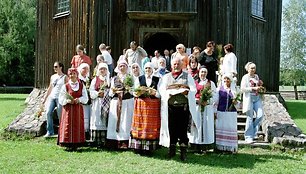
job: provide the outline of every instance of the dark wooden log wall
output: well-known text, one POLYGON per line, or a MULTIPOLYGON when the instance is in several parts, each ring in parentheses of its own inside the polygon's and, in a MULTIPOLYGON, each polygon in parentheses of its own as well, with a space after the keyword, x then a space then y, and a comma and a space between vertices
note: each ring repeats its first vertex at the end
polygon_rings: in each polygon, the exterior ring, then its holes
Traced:
POLYGON ((263 79, 269 91, 278 91, 279 72, 281 8, 281 1, 267 0, 264 1, 264 21, 251 16, 251 0, 199 0, 195 1, 181 0, 173 2, 161 0, 161 1, 146 0, 140 2, 153 3, 152 7, 136 4, 141 1, 127 0, 90 0, 86 1, 78 0, 70 1, 71 5, 71 14, 65 17, 54 19, 56 7, 55 1, 51 0, 38 0, 37 25, 36 65, 35 76, 36 81, 35 87, 47 87, 49 82, 50 75, 53 75, 53 62, 58 60, 64 63, 66 67, 70 66, 71 57, 75 54, 75 46, 80 43, 85 46, 88 54, 94 63, 96 56, 99 52, 98 48, 99 44, 103 42, 112 47, 112 55, 116 61, 121 54, 123 48, 129 47, 129 42, 135 40, 141 44, 145 36, 141 36, 141 31, 148 29, 158 32, 162 29, 169 30, 173 36, 187 47, 191 48, 196 45, 204 48, 207 41, 213 40, 218 44, 232 43, 235 48, 235 53, 238 58, 238 62, 239 80, 245 73, 244 66, 247 61, 254 61, 257 65, 257 72, 263 79), (138 11, 154 10, 165 14, 154 19, 155 14, 151 15, 149 19, 133 19, 129 18, 128 13, 133 10, 138 11), (185 15, 175 13, 171 14, 170 11, 175 12, 185 13, 185 15), (178 6, 179 2, 188 4, 178 6), (180 21, 180 16, 174 15, 181 15, 184 19, 180 21), (195 8, 193 2, 197 3, 195 8), (164 20, 162 17, 169 18, 164 20), (176 30, 171 31, 171 28, 176 30))
POLYGON ((94 63, 95 61, 95 57, 99 52, 98 47, 101 42, 106 42, 108 38, 107 37, 107 9, 109 9, 109 5, 106 1, 92 0, 85 1, 77 0, 70 1, 70 15, 58 18, 54 18, 56 11, 56 1, 37 0, 37 33, 36 48, 35 83, 35 87, 42 88, 47 87, 49 83, 50 77, 53 73, 53 62, 58 61, 63 62, 65 66, 65 72, 70 65, 71 59, 75 53, 75 48, 77 44, 82 44, 86 49, 87 53, 91 58, 94 63))
POLYGON ((282 2, 278 1, 268 0, 264 1, 264 19, 262 19, 252 16, 251 11, 251 0, 246 1, 247 0, 216 0, 212 2, 212 8, 217 10, 217 14, 212 16, 212 39, 221 44, 232 43, 234 46, 234 51, 238 59, 238 80, 240 80, 245 73, 244 65, 249 61, 254 62, 257 66, 257 72, 264 82, 269 91, 278 91, 279 81, 280 46, 280 39, 282 2))

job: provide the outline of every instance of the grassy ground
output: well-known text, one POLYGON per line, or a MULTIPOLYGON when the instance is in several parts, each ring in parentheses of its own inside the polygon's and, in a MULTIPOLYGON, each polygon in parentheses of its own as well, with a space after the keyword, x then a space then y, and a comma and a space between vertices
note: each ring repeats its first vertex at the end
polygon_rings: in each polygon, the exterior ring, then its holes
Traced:
POLYGON ((288 108, 288 111, 290 115, 294 120, 298 127, 302 129, 303 133, 306 133, 306 100, 288 100, 287 99, 286 104, 288 108))
MULTIPOLYGON (((67 152, 56 145, 56 139, 45 139, 41 137, 30 140, 14 140, 0 140, 0 173, 236 173, 294 173, 299 174, 305 173, 306 169, 306 159, 305 155, 296 153, 282 152, 278 150, 244 147, 240 147, 238 154, 234 155, 211 153, 203 155, 199 155, 188 153, 188 158, 187 162, 180 162, 178 152, 174 160, 167 160, 165 156, 168 150, 163 148, 155 152, 153 157, 146 157, 135 154, 131 151, 117 152, 119 151, 98 150, 94 148, 85 147, 76 152, 67 152)), ((1 129, 11 122, 22 109, 25 95, 4 95, 0 94, 0 99, 1 103, 0 108, 1 129), (7 117, 3 123, 4 117, 7 117)))

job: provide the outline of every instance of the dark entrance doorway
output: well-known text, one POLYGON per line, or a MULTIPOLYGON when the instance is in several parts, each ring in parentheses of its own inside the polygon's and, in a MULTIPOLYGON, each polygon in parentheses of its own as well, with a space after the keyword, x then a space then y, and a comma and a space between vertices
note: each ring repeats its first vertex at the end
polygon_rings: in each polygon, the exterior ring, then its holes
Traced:
POLYGON ((144 39, 144 48, 147 52, 149 56, 150 55, 154 57, 154 51, 158 49, 163 56, 163 51, 166 49, 171 50, 171 49, 175 50, 175 48, 178 43, 177 39, 176 39, 171 35, 169 33, 161 32, 159 33, 147 33, 146 37, 144 39))

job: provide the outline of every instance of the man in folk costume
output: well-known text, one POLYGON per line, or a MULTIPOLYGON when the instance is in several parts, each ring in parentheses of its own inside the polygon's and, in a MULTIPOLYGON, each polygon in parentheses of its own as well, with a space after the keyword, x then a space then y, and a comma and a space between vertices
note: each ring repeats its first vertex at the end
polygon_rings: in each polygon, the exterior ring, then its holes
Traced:
MULTIPOLYGON (((196 118, 196 107, 195 96, 196 90, 195 83, 191 75, 186 72, 182 71, 182 59, 174 57, 171 62, 172 68, 172 72, 167 74, 163 76, 160 88, 161 98, 161 120, 160 141, 160 145, 167 147, 171 147, 169 149, 168 157, 171 158, 175 156, 176 152, 176 145, 179 139, 181 153, 180 157, 182 161, 186 161, 186 152, 188 144, 187 130, 189 119, 190 112, 194 121, 196 118)), ((196 119, 195 123, 199 123, 196 119)))

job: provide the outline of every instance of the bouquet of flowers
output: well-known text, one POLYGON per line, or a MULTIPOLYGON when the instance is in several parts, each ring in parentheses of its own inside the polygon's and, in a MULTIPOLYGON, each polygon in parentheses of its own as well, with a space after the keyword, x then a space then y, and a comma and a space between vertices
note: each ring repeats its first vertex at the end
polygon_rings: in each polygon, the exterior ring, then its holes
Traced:
POLYGON ((105 83, 102 84, 101 82, 99 89, 99 92, 103 92, 107 86, 107 84, 105 83))
POLYGON ((135 87, 134 91, 136 95, 136 96, 140 96, 143 95, 145 97, 149 97, 151 94, 152 93, 157 90, 154 89, 154 88, 143 86, 141 86, 136 88, 135 87))
POLYGON ((73 101, 74 99, 73 95, 72 97, 68 92, 65 92, 65 95, 66 99, 73 101))
POLYGON ((204 110, 204 108, 206 104, 203 103, 207 103, 210 99, 212 96, 212 91, 210 86, 208 87, 207 87, 201 90, 200 95, 201 93, 200 98, 201 112, 205 111, 204 110))
POLYGON ((44 106, 42 103, 39 107, 38 112, 37 110, 36 115, 38 118, 42 116, 42 114, 44 111, 44 106))
POLYGON ((134 84, 134 81, 132 76, 128 74, 123 81, 124 87, 126 90, 126 91, 130 91, 132 88, 134 84))
POLYGON ((228 111, 231 111, 236 103, 239 101, 240 103, 242 101, 241 96, 241 92, 238 92, 234 99, 232 99, 232 102, 229 108, 228 107, 228 111))

